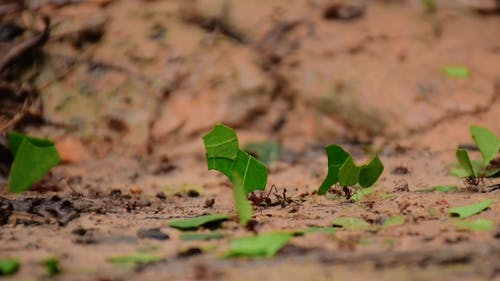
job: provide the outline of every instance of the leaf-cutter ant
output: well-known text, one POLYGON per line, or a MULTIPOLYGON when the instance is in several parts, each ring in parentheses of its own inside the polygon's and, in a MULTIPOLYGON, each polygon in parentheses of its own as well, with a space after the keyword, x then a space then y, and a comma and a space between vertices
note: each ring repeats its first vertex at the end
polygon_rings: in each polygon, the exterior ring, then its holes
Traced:
POLYGON ((335 195, 336 197, 340 197, 345 196, 346 199, 349 200, 351 199, 352 195, 353 194, 351 189, 350 188, 346 186, 342 187, 342 190, 340 190, 340 186, 339 185, 335 185, 335 187, 331 188, 328 192, 335 195))
POLYGON ((252 191, 248 197, 248 200, 251 201, 253 206, 264 207, 268 207, 280 205, 284 207, 292 202, 291 198, 287 197, 286 193, 287 191, 285 187, 280 195, 278 192, 277 186, 273 184, 270 189, 267 193, 261 191, 259 195, 257 195, 253 192, 252 191), (271 193, 276 197, 276 201, 272 201, 270 197, 271 193))

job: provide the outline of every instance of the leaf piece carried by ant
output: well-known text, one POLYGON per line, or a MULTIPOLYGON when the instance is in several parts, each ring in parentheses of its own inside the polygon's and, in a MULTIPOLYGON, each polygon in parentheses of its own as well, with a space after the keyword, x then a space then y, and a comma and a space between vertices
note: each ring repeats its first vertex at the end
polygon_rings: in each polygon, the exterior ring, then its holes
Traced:
POLYGON ((384 166, 377 154, 369 163, 362 166, 359 172, 359 184, 364 188, 366 188, 372 186, 378 179, 384 170, 384 166))
POLYGON ((326 177, 317 192, 320 196, 326 193, 330 187, 337 183, 339 179, 339 171, 342 166, 350 156, 349 153, 339 146, 334 144, 335 145, 330 145, 325 148, 327 154, 328 160, 328 172, 326 177))
POLYGON ((182 230, 193 230, 203 226, 219 224, 223 221, 230 219, 227 215, 223 214, 214 214, 212 215, 205 215, 192 218, 170 221, 169 226, 182 230))
POLYGON ((267 170, 265 165, 247 153, 239 148, 238 140, 235 132, 233 129, 222 124, 217 124, 212 130, 203 137, 206 153, 208 169, 212 170, 216 170, 226 175, 234 185, 235 175, 239 176, 244 189, 247 194, 254 190, 264 190, 267 182, 267 170))
POLYGON ((353 157, 348 157, 347 159, 341 167, 339 171, 339 178, 338 176, 339 184, 344 187, 351 186, 352 186, 358 183, 359 175, 360 171, 360 167, 356 166, 352 158, 353 157))
POLYGON ((466 218, 472 216, 481 212, 485 210, 493 203, 493 199, 490 198, 475 204, 474 204, 461 207, 450 208, 449 213, 453 216, 457 216, 461 218, 466 218))
POLYGON ((244 146, 244 150, 254 155, 265 164, 268 164, 278 160, 282 153, 282 149, 278 143, 274 142, 258 142, 254 143, 250 143, 244 146))
POLYGON ((332 227, 340 227, 349 230, 364 230, 369 228, 370 226, 367 222, 360 218, 352 217, 338 217, 340 218, 336 218, 332 223, 332 227))
POLYGON ((492 220, 483 218, 478 218, 480 219, 472 220, 461 220, 457 221, 454 223, 455 227, 459 230, 466 231, 466 230, 477 231, 491 231, 494 229, 494 225, 492 220))
POLYGON ((457 149, 456 153, 456 157, 459 163, 463 169, 464 169, 468 176, 472 176, 475 177, 477 176, 477 172, 472 163, 468 154, 466 150, 462 149, 457 149))
POLYGON ((230 250, 224 256, 228 258, 235 257, 250 257, 257 258, 262 257, 269 258, 274 256, 281 248, 287 244, 294 234, 290 232, 270 232, 257 235, 237 238, 233 239, 230 244, 230 250))
POLYGON ((486 166, 495 158, 498 153, 500 149, 500 140, 498 137, 488 130, 479 126, 470 126, 470 132, 475 143, 478 147, 480 151, 483 158, 483 164, 486 166))
POLYGON ((8 183, 8 192, 18 193, 28 190, 32 185, 41 179, 55 166, 61 161, 61 159, 52 141, 45 139, 41 139, 27 136, 17 132, 11 132, 8 136, 10 149, 14 159, 9 176, 8 183))
POLYGON ((240 225, 246 226, 251 218, 252 216, 252 207, 248 201, 247 196, 240 178, 238 175, 234 175, 233 197, 236 207, 239 219, 240 225))
POLYGON ((374 191, 374 189, 372 188, 366 188, 356 191, 351 197, 351 199, 356 202, 359 201, 368 195, 372 194, 374 191))

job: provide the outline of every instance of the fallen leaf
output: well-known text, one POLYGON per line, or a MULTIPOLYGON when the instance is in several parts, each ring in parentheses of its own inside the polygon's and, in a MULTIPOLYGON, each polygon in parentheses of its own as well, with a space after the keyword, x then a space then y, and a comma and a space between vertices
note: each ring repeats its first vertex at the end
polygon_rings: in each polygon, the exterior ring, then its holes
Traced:
POLYGON ((196 229, 202 226, 205 226, 215 224, 219 224, 223 221, 230 219, 227 215, 223 214, 215 214, 213 215, 205 215, 187 219, 177 220, 172 221, 168 224, 172 227, 182 230, 191 230, 196 229))
POLYGON ((225 255, 225 257, 265 257, 267 258, 272 257, 284 246, 288 243, 291 238, 292 238, 293 234, 289 232, 271 232, 268 233, 245 237, 236 238, 231 241, 230 246, 230 250, 225 255))
POLYGON ((0 259, 0 275, 10 275, 16 273, 20 267, 20 265, 21 265, 19 261, 15 259, 0 259))
POLYGON ((495 228, 494 227, 493 221, 489 220, 490 219, 478 218, 480 219, 472 220, 461 220, 457 221, 454 223, 455 227, 459 230, 483 231, 491 231, 495 228))
POLYGON ((349 230, 364 230, 369 228, 370 226, 367 222, 360 218, 350 217, 339 217, 341 218, 336 218, 332 223, 333 228, 334 227, 340 227, 349 230))
POLYGON ((190 232, 188 233, 183 233, 180 235, 180 239, 184 241, 203 240, 220 239, 225 237, 225 234, 217 232, 203 233, 190 232))
POLYGON ((466 218, 479 213, 486 209, 493 203, 493 199, 487 199, 483 201, 475 204, 459 207, 452 208, 448 211, 451 215, 455 215, 461 218, 466 218))

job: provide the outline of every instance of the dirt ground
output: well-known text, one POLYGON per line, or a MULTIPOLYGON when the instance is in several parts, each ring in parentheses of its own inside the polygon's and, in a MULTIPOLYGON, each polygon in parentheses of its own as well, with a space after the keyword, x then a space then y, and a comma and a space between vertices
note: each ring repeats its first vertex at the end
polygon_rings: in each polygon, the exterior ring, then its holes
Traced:
MULTIPOLYGON (((29 81, 37 91, 37 99, 32 105, 41 121, 25 120, 15 127, 33 135, 54 139, 64 161, 36 189, 18 195, 6 193, 7 178, 0 173, 0 203, 10 202, 15 211, 0 228, 0 258, 17 258, 23 263, 18 273, 2 279, 15 280, 313 280, 500 280, 500 190, 476 193, 467 189, 461 179, 449 175, 450 165, 455 162, 455 148, 472 143, 468 126, 478 124, 500 135, 500 15, 498 1, 437 1, 436 11, 427 11, 420 1, 342 1, 310 0, 306 1, 174 0, 158 1, 92 0, 84 1, 27 1, 27 8, 1 20, 31 27, 16 41, 42 31, 41 14, 50 16, 50 36, 22 74, 9 79, 18 83, 29 81), (268 189, 273 184, 296 201, 283 206, 255 207, 256 232, 304 229, 311 226, 331 226, 335 217, 359 217, 376 227, 395 215, 405 216, 405 224, 368 231, 339 230, 333 235, 323 232, 294 237, 273 259, 221 259, 232 238, 253 233, 238 225, 229 181, 222 175, 207 169, 201 137, 219 121, 236 129, 241 145, 262 141, 277 141, 284 151, 279 159, 269 165, 268 189), (361 163, 378 151, 386 169, 372 192, 359 202, 314 194, 328 171, 324 146, 333 143, 343 144, 361 163), (182 241, 180 231, 168 226, 169 220, 223 212, 235 218, 222 223, 223 239, 204 241, 182 241), (493 197, 493 205, 473 218, 488 218, 494 222, 494 231, 458 231, 448 209, 478 202, 493 197), (116 267, 109 258, 143 252, 162 257, 160 262, 128 268, 116 267), (62 274, 48 278, 40 261, 50 256, 60 259, 62 274), (466 79, 446 76, 441 68, 452 65, 467 66, 471 74, 466 79), (143 238, 138 232, 157 227, 170 238, 163 240, 143 238), (451 193, 417 192, 438 185, 457 185, 461 190, 451 193), (215 199, 212 207, 207 206, 206 199, 215 199)), ((485 180, 488 187, 499 184, 498 178, 485 180)))

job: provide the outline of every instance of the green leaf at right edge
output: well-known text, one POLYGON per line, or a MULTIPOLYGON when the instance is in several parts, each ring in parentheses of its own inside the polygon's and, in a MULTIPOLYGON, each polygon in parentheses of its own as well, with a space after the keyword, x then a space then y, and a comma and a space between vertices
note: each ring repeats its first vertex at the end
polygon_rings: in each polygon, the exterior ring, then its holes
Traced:
POLYGON ((378 179, 381 175, 384 169, 383 163, 381 161, 378 156, 377 154, 369 163, 362 166, 359 172, 359 184, 364 188, 366 188, 372 186, 378 179))
POLYGON ((228 215, 222 214, 214 214, 212 215, 205 215, 187 219, 178 220, 170 221, 169 226, 182 230, 191 230, 210 224, 216 224, 229 219, 228 215))
POLYGON ((448 212, 452 215, 456 215, 461 218, 466 218, 479 213, 486 209, 493 203, 493 199, 487 199, 483 201, 475 204, 459 207, 451 208, 448 212))
POLYGON ((339 171, 342 166, 350 156, 350 154, 338 145, 330 145, 324 148, 327 154, 328 160, 328 170, 327 175, 318 190, 316 194, 322 195, 326 193, 330 187, 338 182, 339 175, 339 171))
POLYGON ((239 219, 239 224, 245 227, 252 216, 252 207, 250 203, 247 198, 247 194, 244 189, 242 184, 241 179, 238 175, 234 175, 233 197, 236 207, 239 219))
POLYGON ((342 186, 353 186, 358 182, 360 171, 360 167, 356 166, 352 158, 353 157, 348 157, 347 159, 339 170, 339 184, 342 186))
POLYGON ((455 227, 459 230, 463 230, 482 231, 491 231, 494 229, 494 225, 492 220, 481 218, 474 220, 461 220, 457 221, 454 223, 455 227))
POLYGON ((472 163, 466 150, 462 149, 457 149, 456 153, 456 157, 458 162, 468 175, 469 176, 473 176, 475 177, 477 175, 472 163))
POLYGON ((48 140, 33 138, 15 132, 9 133, 9 144, 11 151, 14 156, 14 161, 11 168, 8 181, 8 192, 19 193, 28 190, 32 185, 41 179, 55 166, 61 161, 60 157, 54 145, 54 143, 48 140))
POLYGON ((495 158, 498 153, 500 149, 500 139, 490 131, 484 128, 477 126, 470 126, 470 132, 475 143, 478 147, 481 153, 483 158, 483 163, 485 167, 495 158))
POLYGON ((3 275, 10 275, 16 273, 20 267, 20 265, 21 265, 19 261, 15 259, 0 259, 0 276, 3 275))
POLYGON ((281 248, 287 244, 292 237, 294 233, 286 232, 271 232, 269 233, 265 233, 253 236, 242 237, 233 239, 230 244, 230 250, 225 255, 225 257, 264 257, 268 258, 274 256, 281 248))
POLYGON ((352 217, 339 217, 341 218, 337 218, 332 222, 332 226, 337 227, 341 227, 348 230, 364 230, 369 228, 370 226, 367 222, 360 218, 352 217))

